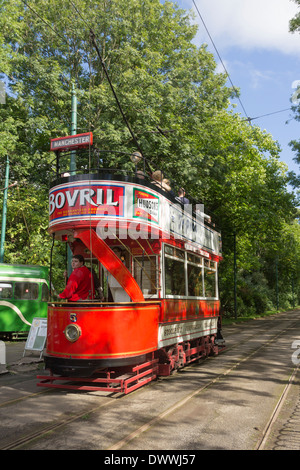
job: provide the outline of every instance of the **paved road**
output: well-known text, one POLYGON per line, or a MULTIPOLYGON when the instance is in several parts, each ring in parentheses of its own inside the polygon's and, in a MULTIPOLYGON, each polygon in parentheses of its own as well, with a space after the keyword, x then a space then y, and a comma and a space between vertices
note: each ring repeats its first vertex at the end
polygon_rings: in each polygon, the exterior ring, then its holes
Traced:
MULTIPOLYGON (((300 309, 266 318, 224 328, 223 333, 227 343, 227 351, 216 357, 212 357, 186 368, 170 377, 162 378, 131 394, 121 397, 102 392, 71 392, 59 390, 44 391, 36 387, 35 368, 39 366, 39 361, 23 364, 17 360, 10 367, 10 373, 0 375, 0 418, 1 424, 0 437, 1 447, 9 446, 13 441, 35 432, 39 435, 53 425, 52 431, 41 438, 29 441, 24 440, 22 449, 47 449, 106 450, 106 455, 111 456, 113 452, 142 450, 155 451, 184 451, 190 453, 200 450, 254 450, 263 436, 271 416, 294 368, 292 360, 292 343, 300 339, 300 309), (16 400, 8 405, 3 405, 7 400, 16 400)), ((264 444, 264 449, 300 449, 296 423, 299 414, 299 373, 294 381, 264 444)))

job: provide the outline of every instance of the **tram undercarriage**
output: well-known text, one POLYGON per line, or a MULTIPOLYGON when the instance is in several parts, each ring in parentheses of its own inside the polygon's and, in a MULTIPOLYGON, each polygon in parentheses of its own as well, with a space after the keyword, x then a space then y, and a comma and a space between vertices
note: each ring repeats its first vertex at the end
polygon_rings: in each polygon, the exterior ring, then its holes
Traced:
POLYGON ((158 351, 159 361, 159 375, 163 376, 167 376, 179 369, 182 368, 191 363, 211 355, 217 355, 222 347, 216 344, 216 335, 211 335, 180 343, 170 346, 167 348, 163 348, 158 351))
POLYGON ((102 391, 126 394, 143 386, 161 376, 169 376, 178 370, 192 363, 210 356, 217 355, 226 348, 223 339, 215 340, 221 334, 203 337, 162 348, 149 354, 135 358, 131 358, 131 361, 126 360, 127 365, 122 365, 123 360, 111 361, 107 361, 107 367, 104 367, 104 361, 95 361, 60 359, 57 361, 50 357, 45 357, 46 367, 50 369, 50 375, 40 376, 36 377, 41 380, 37 385, 43 387, 47 387, 88 391, 102 391))

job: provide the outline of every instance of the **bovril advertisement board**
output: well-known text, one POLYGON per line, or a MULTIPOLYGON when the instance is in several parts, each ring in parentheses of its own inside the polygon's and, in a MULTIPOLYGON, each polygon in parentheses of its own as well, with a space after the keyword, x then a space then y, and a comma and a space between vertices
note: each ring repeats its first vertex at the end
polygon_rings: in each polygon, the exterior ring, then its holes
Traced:
POLYGON ((49 193, 49 228, 53 227, 57 230, 59 225, 74 227, 85 224, 99 229, 99 233, 102 238, 109 232, 101 229, 108 225, 118 227, 121 221, 128 232, 121 238, 131 237, 135 238, 139 236, 138 226, 148 227, 146 231, 140 230, 140 237, 146 237, 157 238, 159 232, 163 233, 165 238, 169 236, 200 244, 203 248, 218 254, 218 234, 211 228, 204 225, 204 215, 203 204, 193 207, 189 203, 183 206, 178 203, 174 203, 160 193, 129 182, 95 180, 85 181, 68 182, 52 187, 49 193))

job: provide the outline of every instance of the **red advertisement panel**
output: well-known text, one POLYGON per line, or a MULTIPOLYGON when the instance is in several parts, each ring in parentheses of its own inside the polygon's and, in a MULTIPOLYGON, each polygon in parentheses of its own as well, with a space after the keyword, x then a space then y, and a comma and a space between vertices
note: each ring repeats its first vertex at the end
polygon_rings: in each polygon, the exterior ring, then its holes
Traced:
POLYGON ((155 196, 155 195, 144 190, 134 189, 133 197, 134 209, 134 213, 133 218, 137 217, 149 221, 159 223, 159 197, 155 196))
POLYGON ((58 186, 51 191, 49 195, 49 211, 50 223, 57 219, 69 221, 87 216, 102 216, 109 215, 117 217, 124 216, 124 187, 115 185, 94 184, 87 183, 85 184, 81 183, 77 185, 58 186))

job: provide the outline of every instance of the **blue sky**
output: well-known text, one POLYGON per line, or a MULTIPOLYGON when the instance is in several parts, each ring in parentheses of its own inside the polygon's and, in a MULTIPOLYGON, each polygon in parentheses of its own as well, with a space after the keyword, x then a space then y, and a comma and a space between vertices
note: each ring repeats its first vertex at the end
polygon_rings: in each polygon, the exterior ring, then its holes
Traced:
MULTIPOLYGON (((248 117, 255 118, 252 123, 271 134, 274 140, 278 141, 282 149, 281 160, 287 164, 289 169, 299 174, 300 168, 293 160, 294 154, 288 144, 292 139, 300 140, 300 123, 294 120, 292 111, 282 111, 291 107, 291 98, 294 91, 293 86, 295 82, 300 81, 300 33, 293 34, 289 32, 289 20, 294 17, 299 10, 296 4, 291 0, 193 0, 177 0, 177 5, 181 8, 194 10, 195 16, 195 21, 200 27, 195 41, 197 44, 206 43, 209 51, 213 53, 218 64, 218 71, 224 71, 210 38, 199 15, 199 12, 228 72, 235 87, 240 89, 240 99, 248 117), (194 2, 200 12, 195 9, 194 2)), ((238 100, 233 100, 238 106, 234 109, 246 118, 245 113, 238 100)))

